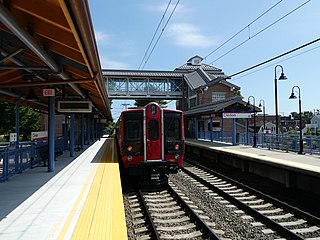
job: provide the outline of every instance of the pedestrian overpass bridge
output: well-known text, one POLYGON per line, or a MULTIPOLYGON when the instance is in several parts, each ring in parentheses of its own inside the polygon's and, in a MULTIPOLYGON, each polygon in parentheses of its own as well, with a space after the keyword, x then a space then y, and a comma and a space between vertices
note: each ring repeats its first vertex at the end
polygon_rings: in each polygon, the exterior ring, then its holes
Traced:
POLYGON ((183 94, 184 82, 183 80, 184 74, 180 72, 168 71, 150 71, 128 70, 102 70, 103 76, 108 94, 108 99, 145 99, 143 98, 152 99, 179 99, 183 98, 183 94))

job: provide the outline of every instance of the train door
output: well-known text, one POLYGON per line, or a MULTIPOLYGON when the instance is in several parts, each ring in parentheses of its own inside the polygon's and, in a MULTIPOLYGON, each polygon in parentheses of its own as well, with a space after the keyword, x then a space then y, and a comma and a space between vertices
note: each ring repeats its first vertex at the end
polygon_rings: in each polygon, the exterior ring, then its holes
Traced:
POLYGON ((161 111, 160 107, 156 104, 148 104, 145 111, 146 127, 146 132, 145 136, 146 140, 146 148, 145 157, 146 161, 157 160, 161 160, 162 158, 162 136, 161 131, 162 133, 161 120, 161 111))

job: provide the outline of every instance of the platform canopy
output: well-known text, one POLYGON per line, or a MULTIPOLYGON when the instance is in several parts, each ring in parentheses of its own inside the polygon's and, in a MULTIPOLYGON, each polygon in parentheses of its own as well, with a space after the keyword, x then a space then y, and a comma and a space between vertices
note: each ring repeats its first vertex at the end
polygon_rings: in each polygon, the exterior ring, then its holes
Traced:
POLYGON ((88 100, 92 102, 95 113, 101 113, 105 119, 112 119, 108 97, 103 80, 100 63, 88 2, 84 0, 30 0, 26 1, 16 0, 7 1, 3 0, 0 5, 0 101, 15 102, 20 99, 22 105, 29 106, 40 111, 47 112, 48 97, 43 96, 43 89, 55 89, 56 99, 75 100, 88 100))

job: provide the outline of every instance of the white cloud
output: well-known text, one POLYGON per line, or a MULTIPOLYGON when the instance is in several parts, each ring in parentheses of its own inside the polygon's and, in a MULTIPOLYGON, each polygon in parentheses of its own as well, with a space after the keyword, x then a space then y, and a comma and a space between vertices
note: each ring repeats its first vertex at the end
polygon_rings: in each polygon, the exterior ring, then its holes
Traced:
POLYGON ((105 42, 110 40, 110 36, 105 33, 100 31, 96 31, 95 33, 95 37, 98 44, 101 44, 105 43, 105 42))
POLYGON ((170 25, 168 27, 167 33, 170 38, 172 38, 175 44, 180 46, 187 47, 191 47, 204 48, 211 47, 216 44, 215 43, 214 39, 212 37, 201 34, 199 29, 195 25, 187 23, 178 23, 170 25))
MULTIPOLYGON (((167 4, 163 4, 161 5, 149 5, 145 8, 149 11, 152 11, 164 13, 165 9, 167 8, 167 4)), ((179 4, 176 8, 174 14, 185 13, 189 11, 183 4, 179 4)), ((168 7, 166 15, 168 15, 169 16, 173 10, 176 4, 174 3, 175 4, 170 4, 169 9, 168 7)))
POLYGON ((129 64, 122 62, 109 59, 105 58, 102 56, 101 55, 100 60, 102 69, 128 69, 130 68, 129 64))

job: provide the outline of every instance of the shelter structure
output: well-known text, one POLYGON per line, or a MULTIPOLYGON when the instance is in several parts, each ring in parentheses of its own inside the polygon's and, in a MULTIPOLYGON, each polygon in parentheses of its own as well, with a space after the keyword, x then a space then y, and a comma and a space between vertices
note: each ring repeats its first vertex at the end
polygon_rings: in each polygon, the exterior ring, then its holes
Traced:
MULTIPOLYGON (((81 130, 81 145, 84 145, 84 128, 89 141, 93 139, 89 136, 98 129, 95 125, 99 119, 112 120, 108 97, 103 80, 96 42, 88 4, 87 0, 57 0, 45 1, 30 0, 26 1, 13 0, 0 2, 0 101, 15 103, 18 110, 20 105, 27 106, 48 115, 49 171, 53 171, 54 169, 55 116, 60 113, 65 117, 65 122, 70 121, 70 154, 73 155, 75 123, 78 119, 81 130), (87 119, 86 124, 83 118, 87 119)), ((17 114, 16 129, 19 137, 19 110, 17 114)))

